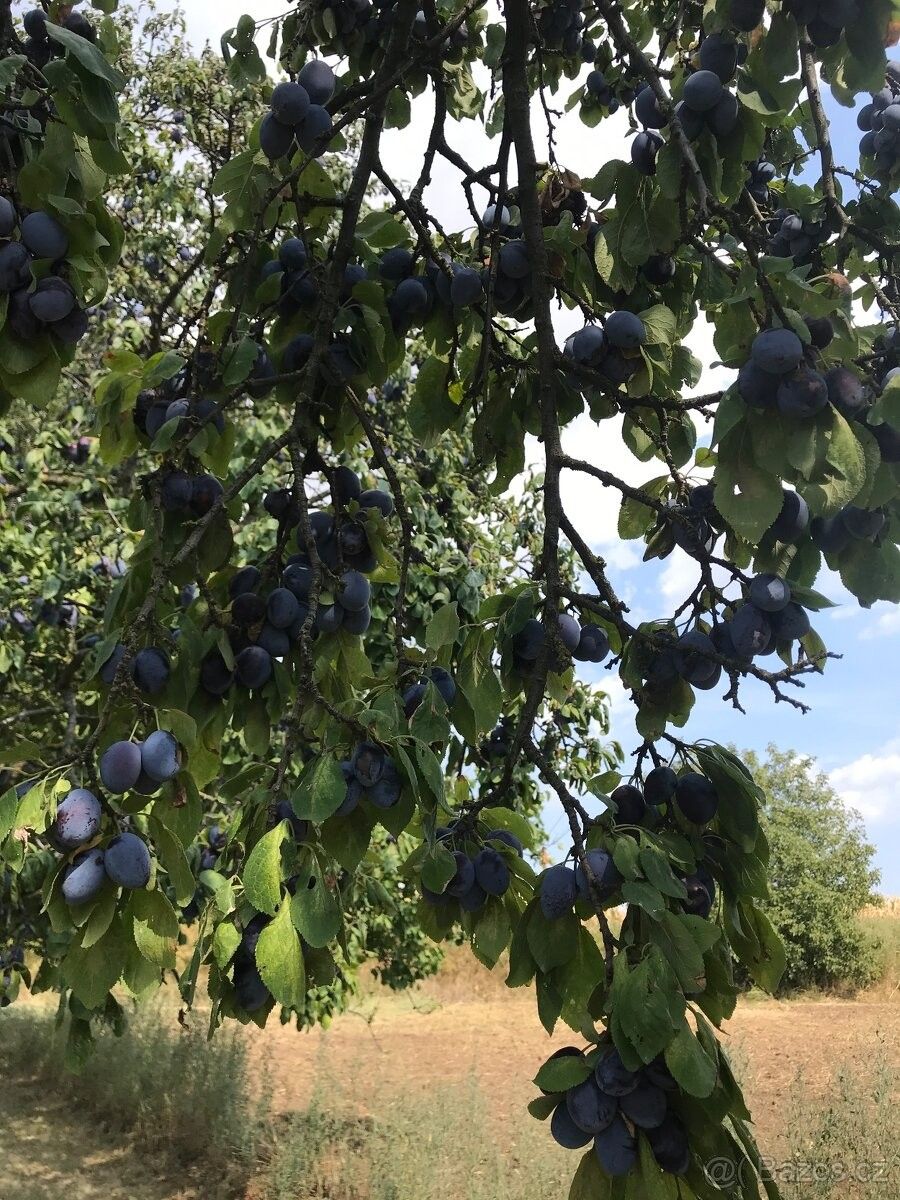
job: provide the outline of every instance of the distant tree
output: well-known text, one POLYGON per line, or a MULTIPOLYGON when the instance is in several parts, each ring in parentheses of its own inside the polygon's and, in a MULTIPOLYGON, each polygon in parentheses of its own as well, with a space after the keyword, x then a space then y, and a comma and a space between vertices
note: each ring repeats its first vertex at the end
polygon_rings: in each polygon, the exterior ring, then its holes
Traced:
POLYGON ((877 970, 875 947, 859 926, 858 914, 865 905, 878 902, 879 873, 872 865, 874 852, 858 812, 847 807, 811 758, 769 745, 763 762, 751 751, 742 757, 766 795, 764 814, 771 850, 770 877, 771 899, 763 906, 784 941, 788 961, 781 985, 786 990, 808 987, 863 986, 872 981, 877 970))

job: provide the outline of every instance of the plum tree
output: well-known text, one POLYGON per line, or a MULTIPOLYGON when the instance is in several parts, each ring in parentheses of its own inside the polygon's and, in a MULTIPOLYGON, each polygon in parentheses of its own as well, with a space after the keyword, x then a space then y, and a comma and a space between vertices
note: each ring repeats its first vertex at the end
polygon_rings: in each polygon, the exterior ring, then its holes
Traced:
POLYGON ((588 1044, 543 1066, 534 1111, 562 1144, 585 1150, 573 1194, 667 1190, 656 1169, 701 1180, 700 1155, 728 1154, 755 1187, 753 1138, 713 1029, 734 1007, 734 965, 771 989, 784 958, 764 915, 762 793, 729 750, 681 734, 699 690, 719 689, 736 707, 747 676, 801 709, 795 686, 824 668, 829 655, 811 622, 822 559, 864 605, 898 598, 896 458, 900 458, 893 176, 897 100, 878 31, 834 5, 782 4, 767 22, 759 0, 735 0, 684 14, 672 39, 655 9, 507 1, 501 10, 401 3, 377 8, 331 4, 266 22, 267 70, 248 16, 191 70, 142 56, 141 26, 113 11, 91 25, 66 17, 68 34, 31 16, 25 49, 0 13, 8 104, 28 112, 28 132, 7 131, 0 284, 9 294, 1 360, 3 560, 18 590, 6 613, 0 729, 37 710, 1 809, 37 836, 4 847, 2 930, 32 921, 29 944, 64 990, 77 1035, 108 1006, 87 960, 118 965, 127 984, 173 959, 178 923, 196 922, 195 962, 178 976, 186 1014, 203 979, 213 999, 214 1021, 282 1018, 306 1027, 342 1007, 366 953, 407 983, 437 960, 432 943, 465 939, 488 966, 508 950, 511 984, 534 984, 543 1024, 570 1023, 588 1044), (630 612, 562 481, 582 477, 620 497, 618 536, 644 541, 646 559, 686 552, 691 584, 668 612, 643 621, 630 612), (567 119, 594 126, 624 105, 638 127, 627 157, 578 174, 560 162, 556 126, 567 119), (821 94, 829 81, 846 104, 857 81, 873 88, 861 167, 837 168, 821 94), (54 857, 48 820, 76 787, 100 794, 105 793, 86 861, 54 857), (427 92, 435 98, 433 131, 406 186, 383 167, 382 132, 408 126, 427 92), (604 662, 634 702, 639 743, 629 759, 605 738, 604 662), (570 427, 577 416, 621 433, 635 475, 580 457, 570 427), (535 875, 543 809, 559 804, 572 837, 565 862, 535 875), (725 386, 705 389, 688 337, 698 315, 711 323, 725 386), (58 482, 61 446, 94 436, 87 478, 58 482), (435 212, 432 174, 453 167, 458 217, 435 212), (450 121, 483 121, 491 148, 460 143, 450 121), (70 516, 74 537, 55 547, 51 517, 70 516), (153 937, 121 938, 123 924, 152 918, 153 937), (593 1101, 607 1123, 573 1119, 593 1101), (718 1065, 705 1096, 697 1063, 718 1065), (228 837, 208 845, 213 821, 228 837))

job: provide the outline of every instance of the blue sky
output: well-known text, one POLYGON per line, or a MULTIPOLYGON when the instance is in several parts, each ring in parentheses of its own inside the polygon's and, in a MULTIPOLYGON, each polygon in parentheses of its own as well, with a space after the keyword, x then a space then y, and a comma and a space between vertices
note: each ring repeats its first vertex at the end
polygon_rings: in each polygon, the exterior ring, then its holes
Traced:
MULTIPOLYGON (((722 690, 700 694, 685 733, 688 738, 706 737, 763 752, 769 742, 813 756, 846 801, 863 813, 871 840, 876 843, 885 894, 900 894, 900 830, 895 793, 900 791, 900 717, 897 706, 897 680, 900 675, 900 613, 883 604, 865 612, 841 586, 839 579, 820 577, 819 589, 841 606, 817 615, 813 623, 831 649, 845 656, 828 664, 825 676, 809 676, 803 696, 813 710, 805 716, 784 704, 775 705, 768 688, 749 679, 741 691, 746 716, 721 701, 722 690)), ((640 563, 640 543, 619 544, 616 532, 617 500, 593 481, 568 478, 563 489, 567 508, 590 543, 607 557, 617 585, 639 619, 661 616, 685 595, 694 578, 694 566, 678 551, 664 563, 640 563)), ((609 158, 628 156, 624 113, 588 131, 572 113, 558 130, 557 149, 560 162, 590 176, 609 158)), ((659 473, 657 467, 638 464, 621 446, 608 421, 600 429, 581 417, 565 432, 566 447, 636 484, 659 473)), ((222 32, 246 11, 261 19, 279 8, 268 0, 221 0, 215 5, 187 4, 189 33, 196 46, 208 39, 216 46, 222 32)), ((409 129, 387 136, 382 160, 398 181, 413 175, 431 122, 430 103, 423 100, 409 129)), ((469 224, 457 175, 439 162, 426 201, 447 229, 462 228, 469 224)), ((854 166, 858 161, 855 113, 839 107, 827 96, 837 161, 854 166)), ((617 679, 598 668, 591 677, 609 690, 613 703, 613 732, 629 749, 636 743, 630 705, 617 679)), ((450 139, 472 161, 492 162, 493 150, 474 122, 450 128, 450 139)), ((731 382, 731 374, 711 367, 705 371, 698 390, 706 391, 731 382)), ((690 343, 705 363, 712 363, 710 331, 699 328, 690 343)), ((560 341, 578 324, 564 311, 555 320, 560 341)), ((535 105, 535 130, 541 130, 542 114, 535 105)))

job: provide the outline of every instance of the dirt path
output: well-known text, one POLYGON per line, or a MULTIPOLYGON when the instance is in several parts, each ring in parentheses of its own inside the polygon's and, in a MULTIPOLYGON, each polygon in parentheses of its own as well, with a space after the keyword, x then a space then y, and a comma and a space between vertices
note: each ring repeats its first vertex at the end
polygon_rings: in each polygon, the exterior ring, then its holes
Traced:
MULTIPOLYGON (((402 997, 380 996, 359 1011, 341 1016, 329 1030, 302 1034, 274 1022, 264 1034, 250 1026, 246 1031, 254 1080, 275 1113, 305 1108, 317 1091, 328 1109, 374 1114, 400 1093, 431 1107, 442 1088, 477 1086, 500 1133, 521 1125, 524 1108, 535 1092, 530 1080, 550 1049, 576 1039, 564 1028, 549 1040, 538 1023, 531 992, 491 989, 479 995, 453 988, 402 997)), ((803 1086, 799 1102, 813 1104, 841 1063, 871 1064, 874 1055, 887 1055, 900 1065, 900 1005, 895 1003, 769 1001, 742 1004, 725 1035, 756 1120, 759 1140, 767 1153, 777 1153, 794 1080, 802 1072, 803 1086)), ((157 1156, 143 1156, 124 1139, 109 1135, 71 1107, 63 1094, 48 1095, 45 1084, 7 1077, 0 1088, 0 1118, 4 1155, 0 1200, 199 1200, 199 1193, 182 1187, 173 1175, 161 1175, 157 1156)))
POLYGON ((48 1094, 46 1084, 6 1077, 0 1090, 0 1128, 2 1132, 3 1166, 0 1182, 0 1200, 197 1200, 197 1192, 183 1190, 172 1180, 160 1175, 156 1162, 144 1158, 128 1144, 105 1135, 94 1123, 72 1111, 64 1096, 48 1094))
MULTIPOLYGON (((346 1014, 328 1030, 297 1035, 291 1028, 274 1026, 262 1040, 251 1035, 251 1061, 276 1112, 306 1106, 317 1087, 327 1088, 330 1102, 370 1114, 392 1093, 421 1094, 423 1103, 433 1102, 436 1079, 444 1086, 476 1081, 500 1124, 516 1118, 535 1092, 530 1080, 551 1049, 578 1040, 563 1026, 550 1040, 537 1021, 532 993, 523 991, 499 997, 414 1010, 409 1001, 393 999, 380 1003, 373 1014, 346 1014)), ((900 1005, 862 1002, 765 1002, 743 1004, 727 1027, 726 1040, 755 1117, 761 1142, 771 1150, 776 1150, 785 1106, 799 1072, 810 1100, 821 1090, 841 1062, 871 1061, 876 1035, 882 1035, 885 1051, 900 1060, 900 1005)))

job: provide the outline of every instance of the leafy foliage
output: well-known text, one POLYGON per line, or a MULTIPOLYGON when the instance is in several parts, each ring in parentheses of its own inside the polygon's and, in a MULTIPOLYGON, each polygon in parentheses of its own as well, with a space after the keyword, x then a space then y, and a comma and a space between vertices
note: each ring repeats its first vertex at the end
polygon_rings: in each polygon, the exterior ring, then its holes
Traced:
MULTIPOLYGON (((819 89, 824 78, 840 102, 884 84, 888 0, 845 29, 785 3, 768 18, 758 0, 687 5, 671 28, 661 6, 506 3, 500 22, 477 3, 426 10, 402 0, 367 14, 317 2, 270 22, 269 59, 289 77, 271 88, 249 15, 222 36, 222 58, 191 59, 166 18, 30 19, 28 42, 2 17, 6 100, 25 126, 6 138, 12 172, 0 280, 8 297, 1 370, 10 427, 9 577, 41 593, 38 607, 11 610, 2 726, 26 725, 6 754, 10 784, 1 801, 7 1002, 22 984, 62 992, 70 1013, 70 1059, 84 1063, 97 1020, 120 1022, 122 996, 152 996, 192 922, 192 957, 177 979, 187 1008, 205 980, 211 1022, 322 1021, 346 1000, 357 965, 373 950, 386 981, 402 985, 434 966, 423 940, 464 939, 487 966, 509 951, 509 986, 534 985, 539 1018, 549 1032, 562 1020, 587 1044, 542 1067, 532 1111, 564 1146, 587 1147, 571 1195, 719 1196, 703 1162, 731 1157, 748 1193, 760 1171, 746 1107, 715 1032, 736 1005, 735 966, 772 991, 785 971, 786 953, 766 912, 772 852, 760 817, 766 797, 747 766, 723 747, 677 739, 699 690, 720 686, 736 708, 748 674, 800 709, 795 689, 830 657, 809 616, 829 602, 813 588, 825 562, 864 605, 900 598, 895 371, 900 365, 894 262, 899 215, 887 182, 851 172, 856 191, 845 200, 819 89), (637 626, 561 497, 561 472, 585 473, 622 496, 620 532, 662 559, 678 548, 696 562, 696 584, 674 612, 637 626), (588 126, 625 105, 638 132, 630 154, 585 181, 556 162, 551 126, 545 164, 537 161, 530 101, 563 90, 588 126), (659 475, 637 488, 562 449, 561 431, 582 413, 599 423, 620 415, 625 446, 659 475), (409 189, 386 174, 378 153, 383 130, 409 125, 413 99, 434 92, 436 117, 418 181, 409 189), (589 671, 609 659, 632 697, 641 739, 627 780, 589 671), (471 231, 446 232, 422 203, 438 155, 462 173, 471 231), (717 356, 738 375, 724 392, 694 395, 702 368, 683 343, 701 312, 714 325, 717 356), (550 794, 564 809, 573 841, 566 863, 535 873, 541 805, 550 794), (46 469, 54 428, 30 411, 39 403, 98 434, 62 454, 85 478, 46 469), (482 121, 497 143, 497 161, 475 168, 449 144, 446 118, 482 121), (555 299, 586 322, 558 348, 551 312, 555 299), (62 504, 72 509, 72 549, 49 547, 62 504), (529 434, 544 447, 540 475, 525 468, 529 434), (869 326, 854 321, 854 300, 886 318, 869 326), (819 164, 815 186, 794 176, 806 158, 819 164), (627 914, 614 935, 606 909, 621 902, 627 914), (133 157, 139 187, 115 182, 133 157)), ((890 126, 892 90, 871 108, 890 126)))

